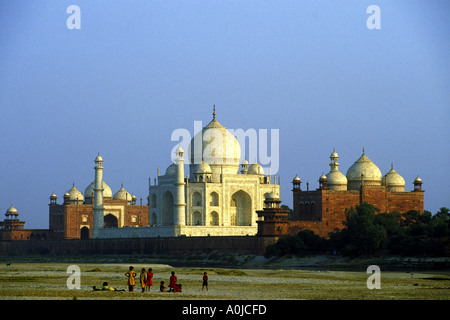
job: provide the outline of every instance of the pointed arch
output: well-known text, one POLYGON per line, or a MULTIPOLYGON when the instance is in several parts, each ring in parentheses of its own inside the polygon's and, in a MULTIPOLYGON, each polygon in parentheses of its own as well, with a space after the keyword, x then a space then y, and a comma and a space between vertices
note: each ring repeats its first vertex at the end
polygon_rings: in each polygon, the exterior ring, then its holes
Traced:
POLYGON ((246 191, 240 190, 233 194, 231 198, 230 209, 230 219, 231 225, 242 226, 250 226, 252 223, 252 203, 250 195, 246 191))
POLYGON ((171 192, 167 191, 163 194, 161 206, 162 212, 162 225, 173 225, 174 223, 174 198, 171 192))

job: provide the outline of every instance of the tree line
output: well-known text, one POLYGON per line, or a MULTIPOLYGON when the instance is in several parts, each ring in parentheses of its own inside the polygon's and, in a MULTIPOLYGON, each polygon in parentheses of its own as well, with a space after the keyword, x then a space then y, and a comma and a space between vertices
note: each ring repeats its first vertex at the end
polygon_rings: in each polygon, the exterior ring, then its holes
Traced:
POLYGON ((348 256, 365 256, 394 255, 417 256, 450 256, 450 223, 449 208, 443 207, 434 216, 427 210, 422 214, 413 210, 403 213, 380 213, 379 209, 368 203, 363 203, 357 206, 346 210, 345 215, 344 228, 330 233, 328 238, 321 237, 308 230, 302 230, 296 235, 289 235, 283 236, 274 244, 266 248, 265 256, 301 255, 320 254, 335 252, 348 256))

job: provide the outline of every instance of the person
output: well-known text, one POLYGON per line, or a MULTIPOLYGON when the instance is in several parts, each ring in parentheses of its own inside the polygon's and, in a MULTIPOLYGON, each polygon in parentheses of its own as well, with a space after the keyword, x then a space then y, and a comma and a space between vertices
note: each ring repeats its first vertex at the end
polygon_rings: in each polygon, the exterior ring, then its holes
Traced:
POLYGON ((121 291, 125 292, 125 290, 123 289, 119 290, 116 288, 115 288, 108 286, 108 283, 106 282, 104 282, 102 286, 102 289, 100 290, 105 291, 121 291))
POLYGON ((160 292, 164 292, 167 291, 165 286, 164 285, 164 281, 161 281, 160 284, 160 292))
POLYGON ((131 266, 129 267, 129 271, 125 273, 126 274, 124 275, 128 277, 128 283, 127 281, 129 292, 133 292, 134 291, 135 281, 136 271, 135 273, 134 268, 135 267, 131 266))
POLYGON ((153 275, 154 275, 152 271, 152 268, 149 268, 147 274, 147 278, 146 287, 149 292, 150 290, 153 285, 152 278, 153 280, 153 275))
POLYGON ((169 280, 169 292, 175 292, 176 285, 177 279, 176 275, 175 277, 175 273, 173 270, 171 273, 171 276, 169 280))
POLYGON ((117 288, 109 287, 107 282, 104 282, 101 289, 100 289, 95 286, 93 286, 93 291, 121 291, 125 292, 125 290, 124 289, 118 290, 117 288))
POLYGON ((205 286, 207 291, 208 291, 208 279, 207 272, 204 272, 203 279, 202 290, 202 292, 205 286))
POLYGON ((107 282, 104 282, 102 286, 102 289, 100 290, 105 291, 115 291, 114 288, 110 287, 109 287, 107 282))
POLYGON ((143 293, 145 291, 146 283, 147 282, 146 279, 146 272, 145 268, 142 268, 140 276, 140 283, 142 290, 143 293))

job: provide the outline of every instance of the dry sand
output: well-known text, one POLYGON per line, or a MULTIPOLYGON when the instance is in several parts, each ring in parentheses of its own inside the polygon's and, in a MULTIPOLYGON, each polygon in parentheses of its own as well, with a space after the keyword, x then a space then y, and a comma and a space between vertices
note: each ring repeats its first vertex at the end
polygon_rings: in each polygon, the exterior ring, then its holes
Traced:
MULTIPOLYGON (((147 264, 139 262, 126 264, 60 263, 14 263, 8 266, 3 262, 0 266, 0 300, 80 299, 135 300, 146 299, 223 300, 284 300, 295 299, 318 300, 334 299, 355 300, 408 300, 412 299, 431 300, 450 300, 450 273, 445 271, 441 272, 381 272, 381 289, 368 290, 366 282, 369 276, 365 271, 314 271, 278 268, 263 269, 255 268, 230 269, 224 268, 198 268, 174 267, 163 264, 147 264), (154 285, 149 292, 141 293, 138 284, 135 288, 135 292, 112 292, 92 291, 93 286, 100 287, 105 280, 115 288, 127 290, 127 280, 124 274, 128 269, 129 265, 133 265, 139 276, 141 268, 153 267, 154 277, 154 285), (183 291, 179 293, 159 293, 159 284, 162 279, 167 285, 171 271, 175 271, 179 281, 183 286, 183 291), (81 272, 81 289, 67 289, 68 274, 66 269, 71 265, 79 265, 81 272), (202 275, 205 270, 209 276, 209 290, 202 291, 202 275)), ((252 261, 255 265, 259 261, 252 261)))

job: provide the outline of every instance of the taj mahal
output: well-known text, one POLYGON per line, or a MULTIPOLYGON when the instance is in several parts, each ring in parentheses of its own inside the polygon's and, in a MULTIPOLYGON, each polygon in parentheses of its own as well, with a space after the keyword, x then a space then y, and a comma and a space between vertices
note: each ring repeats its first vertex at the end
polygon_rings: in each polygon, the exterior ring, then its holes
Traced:
POLYGON ((266 196, 271 193, 280 194, 280 183, 265 173, 263 167, 255 161, 251 165, 245 158, 241 162, 241 147, 236 137, 217 121, 214 107, 213 119, 191 140, 187 156, 181 146, 176 149, 173 162, 167 168, 164 175, 159 174, 153 183, 149 178, 148 215, 148 225, 129 228, 120 223, 114 227, 105 227, 105 218, 108 214, 103 200, 109 190, 103 181, 103 158, 99 155, 95 160, 95 179, 92 186, 93 200, 93 211, 92 238, 172 237, 183 236, 235 236, 256 235, 258 228, 258 216, 256 212, 263 209, 266 196), (185 174, 185 156, 189 157, 189 174, 185 174))

